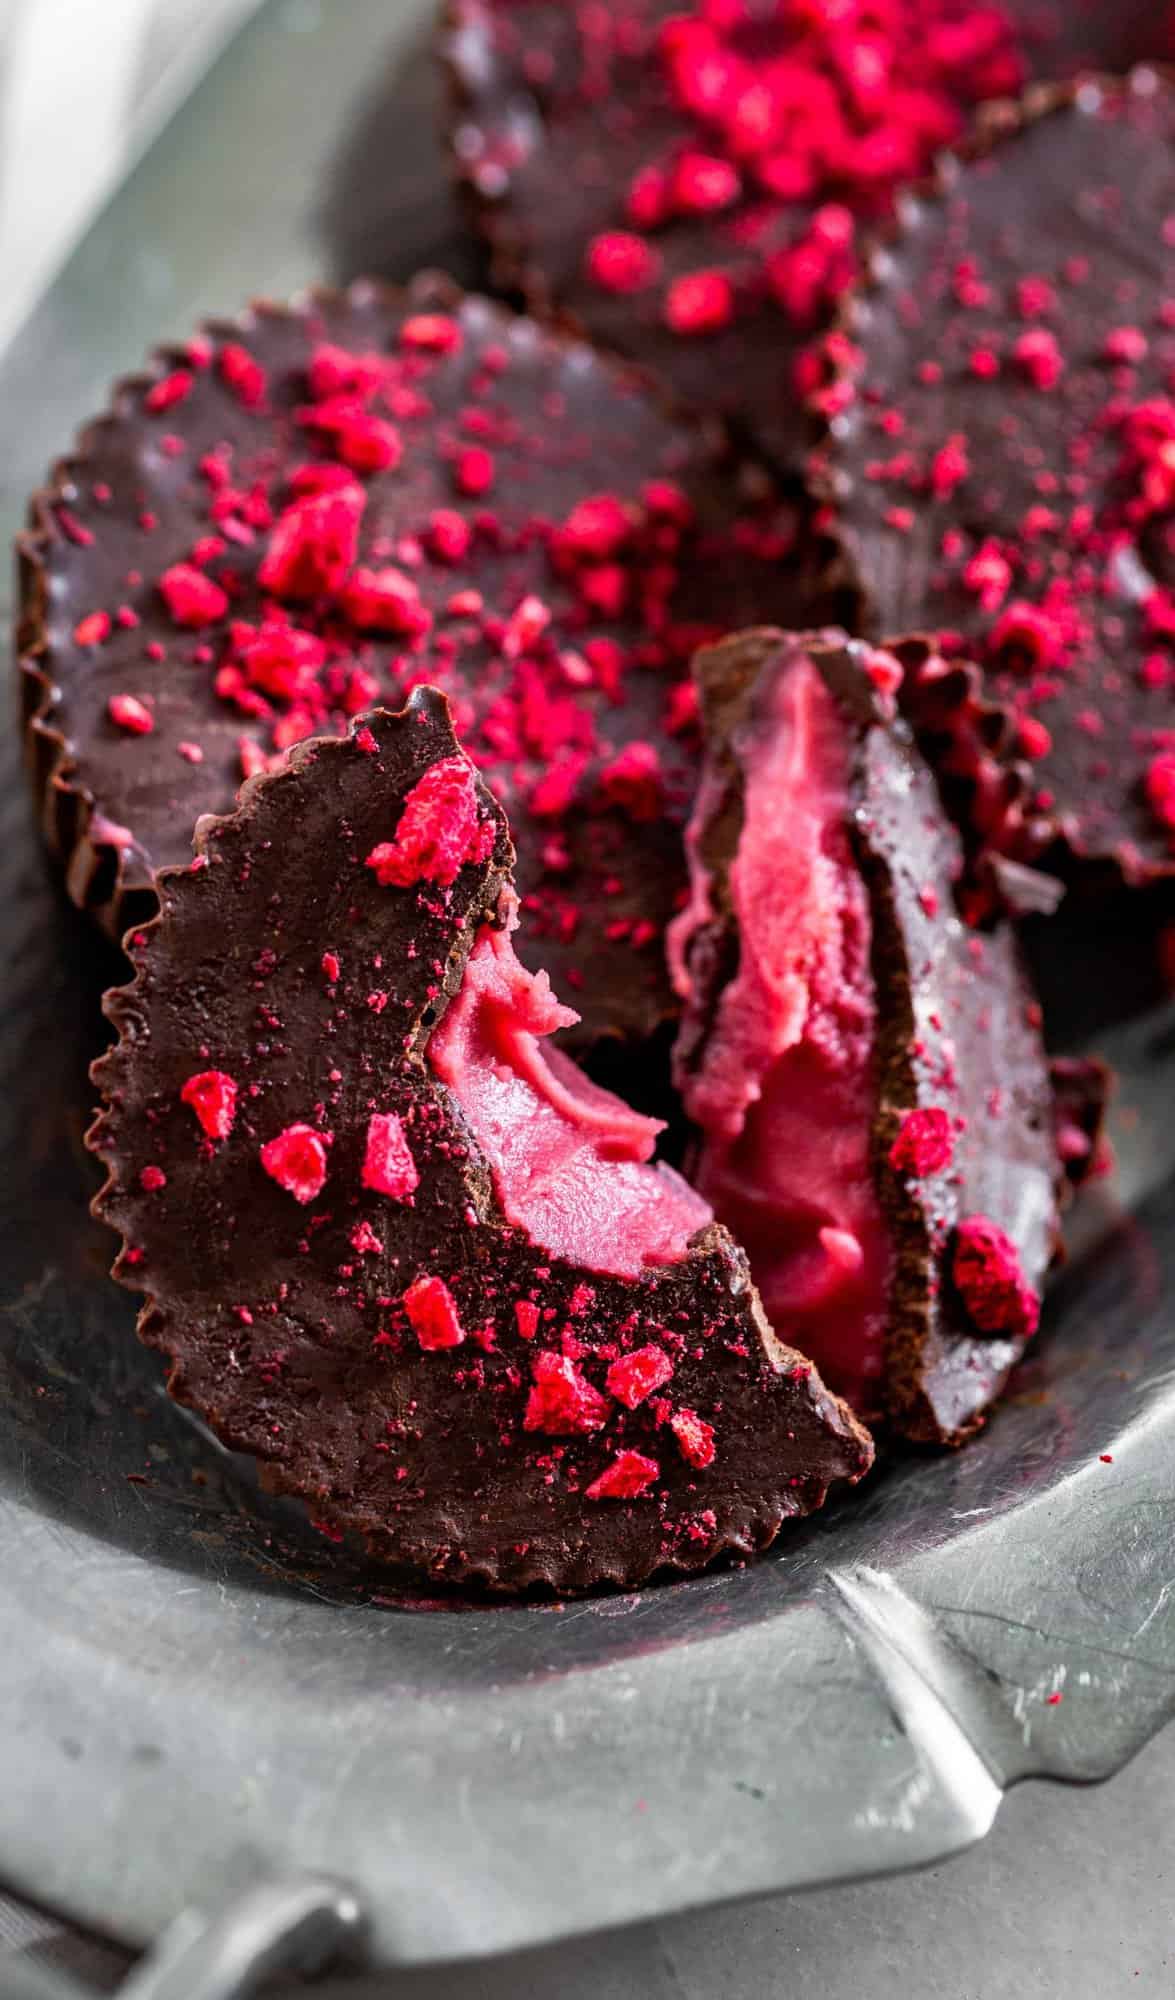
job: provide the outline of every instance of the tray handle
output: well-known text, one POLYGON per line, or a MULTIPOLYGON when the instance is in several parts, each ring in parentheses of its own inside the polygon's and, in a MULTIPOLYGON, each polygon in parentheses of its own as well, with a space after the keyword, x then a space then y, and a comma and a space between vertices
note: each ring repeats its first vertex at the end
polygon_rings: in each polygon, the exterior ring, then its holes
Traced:
MULTIPOLYGON (((348 1883, 326 1875, 306 1874, 259 1882, 215 1912, 185 1911, 172 1924, 119 1990, 115 2000, 250 2000, 264 1980, 282 1972, 312 1977, 338 1967, 360 1968, 366 1956, 369 1924, 358 1894, 348 1883)), ((8 1959, 0 1970, 0 1991, 16 2000, 87 2000, 82 1988, 35 1964, 8 1959)))

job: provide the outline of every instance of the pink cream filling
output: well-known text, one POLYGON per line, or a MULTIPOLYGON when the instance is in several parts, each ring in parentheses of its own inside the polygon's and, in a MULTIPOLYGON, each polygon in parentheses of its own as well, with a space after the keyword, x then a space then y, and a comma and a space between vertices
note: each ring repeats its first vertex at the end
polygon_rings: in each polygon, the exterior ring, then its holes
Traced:
POLYGON ((479 933, 459 992, 429 1044, 428 1059, 434 1072, 450 1089, 491 1169, 498 1198, 506 1218, 551 1255, 598 1273, 634 1279, 646 1268, 680 1261, 693 1234, 713 1220, 711 1207, 669 1168, 651 1161, 662 1124, 633 1112, 621 1100, 592 1083, 558 1048, 543 1048, 542 1039, 579 1018, 555 999, 546 973, 530 974, 516 959, 509 932, 486 928, 479 933))
MULTIPOLYGON (((696 1185, 747 1252, 767 1316, 780 1337, 813 1359, 831 1387, 868 1409, 881 1368, 890 1262, 888 1233, 871 1177, 870 1138, 876 1103, 875 996, 870 966, 871 918, 868 896, 850 851, 848 749, 834 700, 813 664, 802 660, 775 683, 770 714, 758 718, 745 765, 745 821, 729 881, 740 941, 740 968, 721 998, 704 1068, 686 1089, 686 1108, 704 1135, 696 1185)), ((694 852, 695 892, 671 942, 670 963, 681 968, 708 886, 694 852)))

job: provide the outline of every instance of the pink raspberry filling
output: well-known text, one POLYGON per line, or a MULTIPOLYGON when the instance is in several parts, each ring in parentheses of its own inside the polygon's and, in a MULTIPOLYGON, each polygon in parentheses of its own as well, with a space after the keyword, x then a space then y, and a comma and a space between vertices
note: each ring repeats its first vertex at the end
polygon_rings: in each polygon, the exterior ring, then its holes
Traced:
POLYGON ((546 974, 531 975, 516 959, 509 931, 484 929, 478 937, 459 992, 429 1044, 428 1059, 435 1074, 449 1087, 493 1173, 496 1191, 506 1217, 546 1250, 586 1269, 627 1278, 685 1257, 691 1236, 714 1219, 709 1204, 669 1168, 651 1161, 661 1124, 638 1114, 585 1077, 557 1047, 543 1047, 544 1039, 579 1018, 555 999, 546 974))
MULTIPOLYGON (((699 1190, 747 1251, 766 1313, 778 1335, 812 1359, 830 1386, 867 1409, 882 1370, 890 1267, 889 1236, 873 1182, 870 1145, 877 1095, 875 1064, 876 1003, 870 965, 872 922, 867 892, 851 853, 848 753, 837 708, 814 665, 804 660, 776 684, 773 709, 746 750, 744 826, 730 873, 730 892, 740 937, 739 970, 723 992, 703 1069, 686 1087, 686 1109, 704 1135, 695 1179, 699 1190)), ((708 892, 693 854, 694 900, 676 924, 672 951, 682 986, 686 940, 707 913, 708 892)))

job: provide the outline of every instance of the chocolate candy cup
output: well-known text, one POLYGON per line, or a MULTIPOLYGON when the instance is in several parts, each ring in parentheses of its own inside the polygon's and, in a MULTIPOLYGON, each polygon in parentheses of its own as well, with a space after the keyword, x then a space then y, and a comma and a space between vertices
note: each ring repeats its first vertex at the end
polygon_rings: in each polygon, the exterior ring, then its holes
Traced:
MULTIPOLYGON (((504 1218, 501 1177, 427 1052, 464 982, 472 948, 498 924, 512 857, 504 815, 481 784, 461 790, 458 748, 442 697, 420 689, 402 714, 373 713, 351 738, 296 747, 285 770, 251 781, 234 816, 203 823, 196 864, 160 875, 161 915, 128 942, 137 978, 107 1002, 120 1040, 94 1068, 105 1104, 90 1139, 110 1172, 96 1209, 124 1238, 115 1275, 149 1297, 138 1330, 170 1360, 170 1387, 231 1446, 256 1455, 267 1487, 303 1497, 330 1534, 354 1531, 378 1560, 501 1591, 637 1583, 658 1569, 698 1570, 721 1554, 766 1548, 786 1519, 820 1506, 831 1483, 860 1478, 871 1460, 870 1440, 804 1361, 769 1334, 737 1246, 712 1224, 676 1260, 627 1277, 567 1262, 504 1218), (459 778, 460 845, 418 813, 438 765, 459 778), (405 830, 417 800, 415 863, 405 830)), ((553 1093, 579 1090, 567 1064, 553 1093)), ((603 1216, 601 1261, 612 1254, 603 1216)))
POLYGON ((669 385, 685 409, 715 412, 788 472, 798 471, 811 438, 802 405, 811 343, 824 332, 855 267, 855 236, 888 212, 895 189, 931 168, 937 150, 964 139, 978 104, 1018 93, 1030 76, 1049 78, 1083 67, 1124 68, 1140 58, 1175 57, 1175 10, 1151 0, 1083 7, 1037 0, 978 6, 971 0, 907 0, 854 22, 855 9, 799 8, 784 0, 718 9, 676 0, 610 0, 585 8, 557 0, 448 0, 440 48, 450 91, 449 156, 487 249, 492 284, 540 311, 553 308, 669 385))
POLYGON ((429 680, 450 692, 464 741, 512 812, 518 851, 524 951, 573 989, 593 965, 582 1036, 646 1034, 670 1006, 659 939, 681 881, 680 832, 695 778, 687 663, 699 638, 745 616, 793 608, 809 582, 794 515, 760 478, 751 493, 694 428, 673 423, 627 376, 580 345, 427 277, 400 292, 367 285, 256 311, 157 358, 149 375, 127 382, 33 505, 32 528, 21 544, 21 638, 33 781, 44 830, 64 863, 71 894, 116 933, 152 910, 156 870, 188 860, 197 817, 231 810, 241 778, 301 736, 346 728, 350 715, 429 680))
POLYGON ((696 665, 709 758, 691 830, 694 894, 674 934, 686 997, 676 1072, 687 1110, 703 1124, 694 1177, 721 1217, 744 1238, 777 1334, 806 1344, 831 1383, 909 1439, 959 1444, 977 1427, 1035 1330, 1037 1295, 1056 1249, 1057 1167, 1049 1076, 1035 1004, 1008 924, 983 937, 967 931, 953 904, 961 848, 906 726, 894 716, 894 687, 926 661, 926 645, 910 639, 881 654, 836 632, 799 635, 759 629, 702 652, 696 665), (966 1243, 1002 1241, 990 1261, 1011 1274, 1006 1300, 968 1292, 966 1243), (814 860, 788 894, 789 853, 803 838, 800 813, 822 814, 814 860), (790 729, 791 780, 764 788, 774 733, 790 729), (731 1078, 755 1041, 767 1052, 731 1118, 731 1078), (797 675, 813 676, 814 698, 793 720, 786 709, 787 687, 797 675), (839 904, 831 912, 804 901, 819 870, 839 904), (799 1150, 797 1104, 811 1100, 812 1153, 799 1150), (834 735, 835 754, 823 769, 817 745, 834 735), (824 1171, 821 1148, 839 1163, 832 1177, 824 1171), (788 1129, 784 1140, 770 1123, 774 1109, 788 1129), (748 1042, 747 1009, 760 1023, 748 1042))
POLYGON ((831 421, 814 470, 836 514, 848 578, 862 594, 864 628, 878 634, 916 627, 946 632, 943 653, 971 652, 979 666, 931 660, 906 689, 909 712, 975 851, 989 850, 1073 876, 1076 863, 1110 860, 1132 883, 1170 874, 1175 863, 1175 764, 1171 756, 1175 667, 1171 372, 1175 356, 1175 91, 1169 78, 1142 70, 1126 80, 1042 92, 992 117, 978 143, 907 204, 860 292, 847 302, 823 406, 831 421))

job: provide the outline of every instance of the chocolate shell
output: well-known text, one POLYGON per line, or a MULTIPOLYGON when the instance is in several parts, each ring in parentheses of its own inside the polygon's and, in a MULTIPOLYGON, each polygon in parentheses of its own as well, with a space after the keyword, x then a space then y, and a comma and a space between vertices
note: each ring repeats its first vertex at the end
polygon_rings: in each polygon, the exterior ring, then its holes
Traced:
POLYGON ((696 775, 687 663, 700 637, 763 611, 792 615, 807 586, 794 517, 760 477, 751 492, 694 429, 674 423, 620 371, 577 344, 428 277, 399 292, 364 285, 282 309, 268 305, 156 358, 150 373, 118 387, 111 413, 90 428, 36 501, 21 549, 20 636, 33 782, 44 829, 64 864, 71 894, 116 933, 151 912, 156 870, 186 861, 197 816, 231 810, 242 778, 304 736, 346 729, 350 716, 428 681, 450 694, 463 740, 512 814, 518 850, 523 952, 575 988, 588 961, 594 971, 581 1034, 644 1035, 669 1007, 659 938, 681 883, 680 833, 696 775))
POLYGON ((685 408, 718 412, 775 462, 796 471, 811 440, 802 409, 811 342, 823 333, 856 266, 855 234, 888 212, 895 188, 930 170, 938 150, 965 137, 977 104, 1016 94, 1030 78, 1175 54, 1175 23, 1155 0, 1091 7, 1034 0, 978 6, 971 0, 905 0, 884 9, 802 7, 780 0, 716 7, 671 0, 610 0, 585 8, 559 0, 448 0, 441 50, 450 90, 449 156, 487 247, 493 284, 538 310, 555 309, 668 384, 685 408))
MULTIPOLYGON (((231 1447, 255 1455, 268 1489, 302 1497, 329 1534, 356 1533, 378 1561, 502 1591, 638 1583, 657 1570, 696 1571, 723 1553, 764 1549, 787 1519, 819 1507, 832 1483, 860 1478, 871 1461, 871 1441, 809 1366, 767 1330, 742 1255, 721 1227, 705 1225, 674 1258, 625 1275, 568 1261, 506 1218, 506 1169, 475 1136, 477 1120, 435 1053, 444 1023, 469 994, 471 953, 500 947, 512 858, 504 812, 461 758, 443 697, 421 688, 401 714, 373 713, 348 737, 295 747, 284 770, 251 780, 234 815, 201 824, 195 863, 159 876, 160 915, 127 941, 137 976, 106 1003, 120 1038, 94 1069, 105 1102, 90 1139, 110 1174, 95 1208, 124 1238, 114 1275, 148 1297, 138 1331, 169 1359, 169 1387, 231 1447)), ((617 1261, 607 1177, 642 1174, 641 1189, 689 1214, 703 1207, 666 1169, 620 1167, 599 1168, 601 1262, 617 1261)), ((572 1095, 590 1125, 633 1116, 558 1060, 551 1094, 572 1095)), ((522 975, 528 1005, 552 1003, 543 982, 522 975)))
POLYGON ((693 1180, 737 1232, 741 1223, 768 1311, 781 1338, 804 1336, 825 1375, 866 1412, 913 1440, 960 1443, 982 1420, 1036 1327, 1036 1301, 1056 1246, 1056 1162, 1049 1077, 1036 1008, 1008 925, 981 937, 967 931, 953 904, 961 853, 930 774, 893 709, 895 685, 927 656, 916 639, 881 653, 834 632, 799 635, 759 629, 701 653, 696 666, 709 753, 690 838, 695 892, 674 934, 685 1008, 676 1069, 687 1111, 708 1123, 694 1159, 693 1180), (799 814, 809 808, 800 762, 793 792, 774 783, 767 755, 796 674, 817 677, 821 716, 800 718, 812 741, 833 729, 840 780, 817 768, 811 796, 829 803, 812 860, 790 879, 791 851, 806 856, 799 814), (745 1008, 759 1008, 759 1037, 775 1035, 773 1064, 807 1036, 806 1061, 777 1073, 787 1137, 751 1121, 771 1117, 773 1070, 765 1063, 722 1133, 727 1052, 746 1034, 745 1008), (806 1092, 835 1169, 822 1180, 818 1145, 796 1150, 796 1100, 806 1092), (821 911, 801 902, 814 871, 833 865, 841 910, 821 911), (759 1160, 771 1165, 790 1144, 777 1197, 759 1179, 740 1205, 737 1189, 759 1160), (794 1006, 796 978, 803 984, 804 1025, 778 1031, 770 1010, 794 1006), (993 1290, 973 1289, 975 1245, 992 1249, 993 1290), (846 1215, 857 1224, 857 1264, 840 1292, 834 1266, 854 1248, 846 1215), (831 1000, 820 999, 820 964, 834 961, 831 1000), (812 1269, 827 1243, 829 1272, 817 1290, 812 1269), (790 1245, 782 1276, 769 1283, 779 1242, 790 1245), (772 934, 796 961, 784 977, 772 934), (759 987, 739 977, 745 966, 766 968, 759 987), (856 1326, 859 1349, 845 1352, 846 1328, 856 1326), (761 859, 749 873, 750 839, 760 843, 761 859), (789 1312, 786 1284, 805 1285, 789 1312), (872 1183, 851 1192, 853 1171, 872 1183), (827 916, 832 943, 815 934, 827 916))
POLYGON ((973 656, 955 664, 936 658, 904 691, 909 713, 976 854, 1001 853, 1072 879, 1091 861, 1110 861, 1131 883, 1171 874, 1175 863, 1175 554, 1175 408, 1169 391, 1175 359, 1175 86, 1158 72, 1138 71, 1127 80, 1043 91, 990 117, 981 139, 903 208, 860 291, 846 299, 822 406, 832 419, 814 473, 833 509, 849 575, 863 602, 862 628, 875 635, 917 627, 945 634, 941 652, 973 656))

